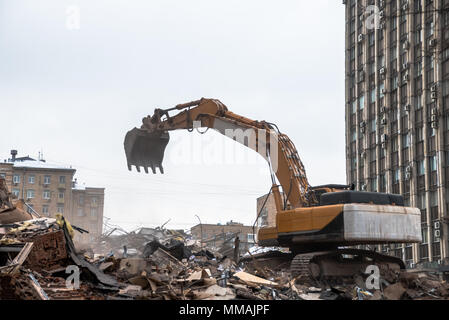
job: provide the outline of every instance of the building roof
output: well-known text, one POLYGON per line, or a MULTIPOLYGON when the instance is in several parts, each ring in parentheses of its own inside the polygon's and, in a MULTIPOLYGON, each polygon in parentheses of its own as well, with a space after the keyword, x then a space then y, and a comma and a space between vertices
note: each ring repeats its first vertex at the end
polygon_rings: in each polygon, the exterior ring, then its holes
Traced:
POLYGON ((87 187, 85 183, 83 183, 81 184, 76 181, 74 181, 74 182, 72 185, 72 190, 75 191, 87 191, 92 194, 104 194, 105 187, 87 187))
POLYGON ((29 160, 32 161, 36 161, 36 160, 28 156, 24 157, 19 157, 15 158, 14 162, 25 161, 29 160))
POLYGON ((31 160, 26 160, 22 161, 14 162, 13 168, 25 168, 42 169, 61 170, 65 170, 76 171, 76 170, 70 167, 50 163, 41 161, 31 160))
POLYGON ((85 184, 81 185, 77 183, 76 182, 72 188, 72 190, 82 191, 86 190, 86 188, 85 184))
POLYGON ((252 228, 252 226, 241 224, 210 224, 204 223, 202 224, 198 224, 192 227, 191 229, 198 228, 202 227, 200 226, 207 227, 213 227, 230 228, 236 228, 234 229, 243 228, 252 228))

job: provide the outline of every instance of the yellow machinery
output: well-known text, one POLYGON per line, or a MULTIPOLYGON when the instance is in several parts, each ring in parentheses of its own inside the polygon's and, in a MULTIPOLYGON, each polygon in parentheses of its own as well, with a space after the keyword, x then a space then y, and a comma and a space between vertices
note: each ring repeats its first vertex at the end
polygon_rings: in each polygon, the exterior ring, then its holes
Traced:
POLYGON ((403 269, 404 265, 401 259, 363 250, 348 249, 347 247, 368 244, 401 243, 412 243, 421 242, 420 217, 419 209, 404 206, 402 196, 397 195, 354 191, 348 186, 332 185, 312 188, 309 184, 304 167, 292 141, 273 124, 265 121, 255 121, 230 112, 226 106, 218 100, 204 98, 200 100, 178 105, 169 109, 156 109, 152 116, 144 117, 141 128, 135 128, 127 133, 124 144, 129 171, 134 165, 140 173, 141 168, 148 173, 150 168, 154 174, 158 168, 163 174, 162 163, 165 149, 169 141, 169 131, 181 129, 192 130, 196 127, 212 128, 256 151, 269 162, 273 184, 271 190, 275 200, 277 214, 275 227, 260 228, 258 235, 258 243, 262 246, 277 246, 288 247, 298 257, 294 259, 296 269, 301 270, 301 264, 315 265, 313 275, 340 273, 350 273, 361 265, 376 264, 395 264, 403 269), (351 260, 343 263, 346 267, 336 271, 342 264, 334 263, 344 258, 351 260))

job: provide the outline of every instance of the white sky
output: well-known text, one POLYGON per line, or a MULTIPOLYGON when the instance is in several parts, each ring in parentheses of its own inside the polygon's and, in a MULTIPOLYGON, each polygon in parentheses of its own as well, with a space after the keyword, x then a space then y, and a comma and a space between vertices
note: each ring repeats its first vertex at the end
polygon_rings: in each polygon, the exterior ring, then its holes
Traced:
POLYGON ((294 141, 305 166, 311 184, 345 183, 344 92, 344 7, 340 1, 328 0, 239 1, 123 0, 0 0, 0 107, 2 118, 0 146, 0 159, 8 158, 10 149, 18 149, 20 156, 28 155, 36 157, 41 149, 47 161, 73 166, 77 171, 76 178, 89 186, 106 187, 105 216, 129 230, 138 226, 158 226, 171 218, 168 228, 189 228, 198 223, 197 214, 204 223, 224 223, 231 220, 252 224, 256 215, 256 198, 266 193, 271 185, 268 167, 254 152, 212 131, 204 135, 183 131, 171 133, 171 141, 166 150, 165 175, 147 175, 128 171, 122 142, 127 131, 141 124, 141 119, 158 107, 166 108, 203 97, 220 99, 233 112, 253 119, 274 122, 294 141), (74 5, 80 10, 80 29, 67 29, 67 8, 74 5), (224 150, 232 155, 236 161, 225 161, 224 150))

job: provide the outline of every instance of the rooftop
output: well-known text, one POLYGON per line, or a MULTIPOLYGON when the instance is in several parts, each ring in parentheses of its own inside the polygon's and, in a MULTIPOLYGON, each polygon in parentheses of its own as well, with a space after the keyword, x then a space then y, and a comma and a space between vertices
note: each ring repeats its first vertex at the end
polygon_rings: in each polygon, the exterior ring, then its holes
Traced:
POLYGON ((37 160, 25 160, 23 161, 18 161, 14 162, 14 168, 25 168, 46 169, 67 170, 69 170, 75 171, 76 170, 72 168, 71 167, 59 165, 37 160))

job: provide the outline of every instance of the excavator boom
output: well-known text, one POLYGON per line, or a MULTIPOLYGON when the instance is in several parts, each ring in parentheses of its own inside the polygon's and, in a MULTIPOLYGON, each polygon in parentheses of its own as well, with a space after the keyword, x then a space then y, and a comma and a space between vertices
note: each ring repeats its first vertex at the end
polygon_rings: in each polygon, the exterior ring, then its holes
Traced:
MULTIPOLYGON (((301 207, 313 205, 317 202, 310 191, 310 187, 303 164, 293 143, 286 135, 281 133, 275 125, 262 121, 256 121, 230 112, 226 106, 217 99, 202 99, 183 104, 167 109, 156 109, 153 115, 143 119, 142 127, 133 129, 126 134, 124 145, 129 171, 134 165, 139 172, 142 166, 147 174, 150 168, 154 174, 157 168, 163 173, 163 161, 165 149, 169 140, 169 131, 184 129, 191 131, 196 127, 204 127, 211 128, 232 139, 243 144, 257 152, 268 161, 283 190, 290 205, 294 207, 301 207), (168 113, 174 111, 179 112, 172 116, 168 113)), ((288 202, 279 200, 277 209, 282 210, 288 202)))

